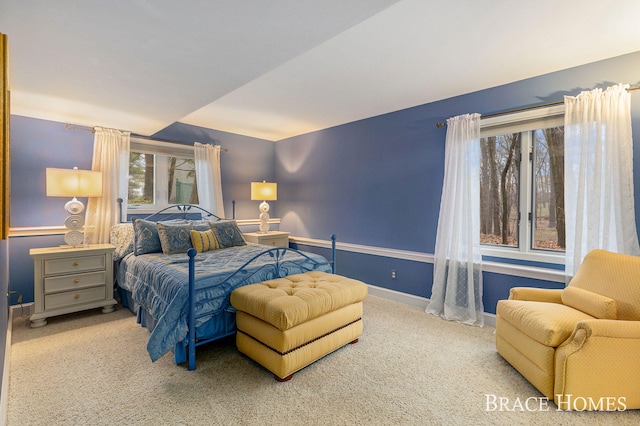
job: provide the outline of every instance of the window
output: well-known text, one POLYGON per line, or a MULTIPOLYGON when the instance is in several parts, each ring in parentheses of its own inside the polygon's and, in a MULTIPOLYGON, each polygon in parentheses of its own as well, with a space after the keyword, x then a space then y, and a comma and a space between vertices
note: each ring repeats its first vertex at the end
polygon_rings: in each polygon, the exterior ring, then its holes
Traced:
POLYGON ((128 197, 129 209, 155 211, 172 204, 199 204, 195 175, 195 164, 192 147, 175 144, 151 144, 147 142, 132 139, 130 151, 128 197))
POLYGON ((562 263, 565 243, 564 210, 564 149, 563 106, 559 106, 486 119, 481 122, 480 237, 484 255, 557 263, 562 263))

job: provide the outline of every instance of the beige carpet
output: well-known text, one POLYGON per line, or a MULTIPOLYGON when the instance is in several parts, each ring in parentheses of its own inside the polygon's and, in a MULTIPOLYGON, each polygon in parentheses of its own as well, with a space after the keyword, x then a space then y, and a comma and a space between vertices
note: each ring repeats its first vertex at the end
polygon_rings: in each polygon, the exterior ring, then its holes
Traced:
POLYGON ((189 372, 184 365, 175 366, 172 352, 155 363, 150 362, 145 347, 148 331, 139 327, 130 313, 122 307, 112 314, 101 314, 98 310, 51 319, 46 327, 31 330, 25 318, 14 319, 8 407, 8 425, 368 425, 559 425, 640 424, 640 411, 618 412, 558 412, 551 402, 547 411, 487 411, 485 393, 520 401, 541 395, 495 352, 493 327, 478 328, 448 322, 424 313, 421 309, 369 295, 365 302, 364 333, 359 343, 344 347, 297 373, 286 383, 278 383, 269 372, 237 352, 232 339, 198 348, 197 371, 189 372))

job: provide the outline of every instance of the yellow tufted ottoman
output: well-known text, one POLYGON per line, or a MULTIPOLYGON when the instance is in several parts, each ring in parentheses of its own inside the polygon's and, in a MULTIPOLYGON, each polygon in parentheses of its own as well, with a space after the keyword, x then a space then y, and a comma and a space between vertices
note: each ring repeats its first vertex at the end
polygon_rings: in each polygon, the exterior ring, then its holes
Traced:
POLYGON ((236 322, 238 330, 236 340, 238 350, 271 371, 279 381, 289 380, 294 372, 299 370, 348 343, 355 343, 362 334, 362 302, 368 293, 368 287, 360 281, 333 274, 317 271, 303 273, 241 287, 233 291, 230 298, 231 304, 237 311, 236 322))

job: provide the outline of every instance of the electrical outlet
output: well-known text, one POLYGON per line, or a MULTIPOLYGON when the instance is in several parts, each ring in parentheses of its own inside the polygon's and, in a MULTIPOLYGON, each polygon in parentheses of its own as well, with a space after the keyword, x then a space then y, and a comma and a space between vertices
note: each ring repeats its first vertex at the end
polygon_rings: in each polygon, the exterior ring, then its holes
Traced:
POLYGON ((395 280, 397 276, 396 274, 396 270, 394 269, 395 270, 391 270, 391 279, 394 280, 395 280))

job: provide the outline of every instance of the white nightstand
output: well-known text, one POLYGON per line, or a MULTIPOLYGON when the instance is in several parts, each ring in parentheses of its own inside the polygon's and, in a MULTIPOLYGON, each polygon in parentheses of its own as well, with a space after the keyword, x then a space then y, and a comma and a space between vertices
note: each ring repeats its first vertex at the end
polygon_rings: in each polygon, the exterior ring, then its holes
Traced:
POLYGON ((99 244, 84 247, 70 248, 63 248, 59 247, 30 249, 30 254, 34 261, 34 311, 30 318, 32 327, 40 327, 47 324, 46 318, 57 315, 101 307, 104 314, 114 311, 114 307, 117 303, 113 296, 113 256, 114 246, 107 244, 99 244))
POLYGON ((289 232, 275 231, 270 231, 266 233, 255 232, 249 233, 244 233, 245 240, 249 242, 279 247, 289 248, 289 232))

